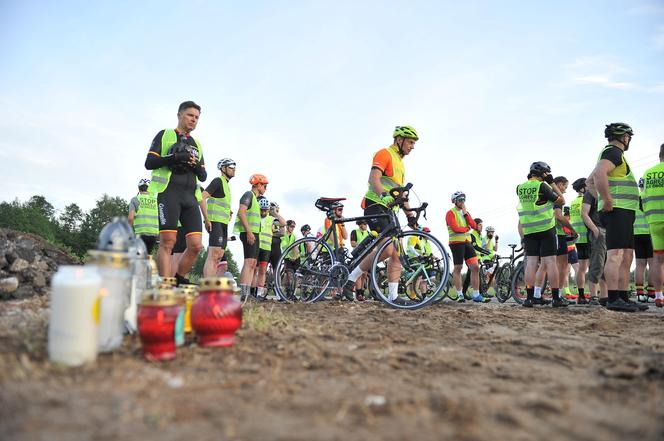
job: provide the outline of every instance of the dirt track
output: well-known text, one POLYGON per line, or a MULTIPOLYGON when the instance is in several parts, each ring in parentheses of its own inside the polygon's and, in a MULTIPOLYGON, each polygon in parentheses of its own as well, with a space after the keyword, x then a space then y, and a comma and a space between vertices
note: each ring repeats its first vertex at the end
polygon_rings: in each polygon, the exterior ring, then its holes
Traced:
POLYGON ((664 311, 653 308, 647 313, 630 315, 610 312, 598 307, 572 307, 565 311, 549 309, 526 310, 513 304, 487 305, 444 303, 407 314, 372 303, 299 305, 263 304, 249 308, 235 348, 205 349, 192 344, 178 352, 178 360, 162 365, 142 361, 138 339, 127 338, 121 352, 100 357, 95 365, 68 370, 48 363, 46 356, 47 304, 45 298, 0 303, 0 432, 3 440, 113 440, 117 439, 202 440, 386 440, 426 439, 483 440, 664 440, 664 311))

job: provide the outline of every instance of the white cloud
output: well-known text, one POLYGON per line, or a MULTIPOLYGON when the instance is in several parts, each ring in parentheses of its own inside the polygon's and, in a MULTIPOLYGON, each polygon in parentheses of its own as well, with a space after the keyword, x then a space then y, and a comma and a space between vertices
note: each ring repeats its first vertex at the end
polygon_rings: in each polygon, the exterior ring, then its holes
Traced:
POLYGON ((573 78, 575 82, 581 84, 591 84, 609 88, 613 89, 630 90, 635 88, 635 84, 628 82, 612 81, 608 76, 600 75, 588 75, 573 78))
POLYGON ((660 27, 656 36, 654 40, 656 48, 660 50, 664 50, 664 27, 660 27))
POLYGON ((632 82, 623 80, 622 78, 631 75, 632 71, 626 67, 605 57, 598 56, 586 57, 579 58, 565 67, 567 71, 570 81, 575 84, 592 85, 611 89, 626 90, 633 90, 638 88, 638 85, 632 82))

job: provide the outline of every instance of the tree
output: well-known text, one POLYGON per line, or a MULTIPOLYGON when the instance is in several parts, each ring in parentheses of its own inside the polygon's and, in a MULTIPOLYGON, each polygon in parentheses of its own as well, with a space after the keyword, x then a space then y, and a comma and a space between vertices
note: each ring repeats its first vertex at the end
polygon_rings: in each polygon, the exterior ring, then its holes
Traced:
POLYGON ((59 218, 59 222, 60 226, 63 231, 70 232, 77 231, 84 217, 83 213, 81 209, 75 202, 71 204, 66 206, 63 212, 59 218))
MULTIPOLYGON (((206 258, 207 260, 208 249, 206 249, 200 253, 191 269, 190 274, 197 277, 202 277, 203 268, 206 258)), ((237 264, 234 259, 232 253, 230 249, 226 249, 225 253, 228 264, 228 271, 231 272, 236 279, 239 279, 239 273, 237 264)))
POLYGON ((38 235, 53 243, 56 238, 56 227, 53 221, 52 216, 54 212, 53 206, 42 196, 33 196, 28 202, 22 203, 17 199, 10 203, 4 202, 0 203, 0 227, 5 227, 38 235))
POLYGON ((81 224, 80 233, 80 238, 76 251, 84 254, 87 250, 92 249, 96 246, 97 239, 101 229, 115 217, 119 216, 124 217, 128 211, 128 205, 127 201, 120 197, 111 197, 105 194, 96 202, 95 208, 91 209, 85 216, 81 224))
POLYGON ((27 208, 31 209, 40 214, 50 221, 53 221, 54 219, 55 210, 52 204, 49 203, 44 196, 38 195, 34 195, 25 204, 27 208))

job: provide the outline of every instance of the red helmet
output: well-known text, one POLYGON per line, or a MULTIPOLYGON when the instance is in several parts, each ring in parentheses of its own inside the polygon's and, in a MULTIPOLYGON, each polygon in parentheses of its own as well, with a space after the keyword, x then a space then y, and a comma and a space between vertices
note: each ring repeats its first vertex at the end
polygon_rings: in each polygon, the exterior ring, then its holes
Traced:
POLYGON ((252 174, 250 178, 249 182, 251 185, 264 184, 268 184, 268 180, 264 175, 260 174, 252 174))
POLYGON ((431 231, 429 227, 423 227, 422 231, 428 233, 432 232, 431 231))

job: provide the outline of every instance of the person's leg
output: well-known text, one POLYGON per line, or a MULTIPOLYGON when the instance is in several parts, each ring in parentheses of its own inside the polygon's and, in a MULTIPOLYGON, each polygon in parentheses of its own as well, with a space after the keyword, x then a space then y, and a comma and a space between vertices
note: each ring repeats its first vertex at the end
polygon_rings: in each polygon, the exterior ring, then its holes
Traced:
POLYGON ((171 260, 171 254, 176 241, 177 233, 174 231, 164 231, 160 233, 160 244, 158 249, 157 262, 160 276, 165 277, 172 277, 171 260))
POLYGON ((248 244, 246 233, 240 233, 240 239, 243 245, 244 257, 243 266, 240 275, 240 280, 241 296, 246 297, 249 293, 250 287, 254 278, 254 275, 256 266, 258 250, 258 239, 256 234, 256 239, 253 244, 248 244))
POLYGON ((160 245, 158 250, 157 261, 159 270, 159 274, 163 277, 171 277, 175 268, 172 267, 171 254, 175 245, 177 236, 177 227, 180 214, 180 205, 177 199, 177 195, 169 185, 162 193, 157 194, 158 206, 158 214, 160 237, 160 245))
MULTIPOLYGON (((589 260, 584 258, 583 260, 579 260, 578 267, 575 276, 578 294, 578 298, 577 303, 587 303, 585 295, 585 283, 586 273, 588 268, 589 260)), ((591 293, 593 292, 591 286, 591 293)))
POLYGON ((637 298, 641 299, 641 297, 645 296, 645 291, 646 287, 645 284, 645 280, 646 268, 648 264, 648 259, 636 257, 635 262, 636 260, 634 275, 634 279, 635 287, 637 298))
POLYGON ((186 235, 186 248, 179 262, 176 277, 179 275, 183 277, 188 274, 202 249, 203 249, 202 240, 202 234, 199 232, 191 232, 186 235))
POLYGON ((186 248, 179 262, 177 272, 175 276, 178 280, 186 283, 185 276, 190 270, 197 258, 203 248, 202 239, 202 220, 199 206, 193 194, 187 195, 189 200, 182 206, 180 216, 180 221, 185 234, 186 248))

